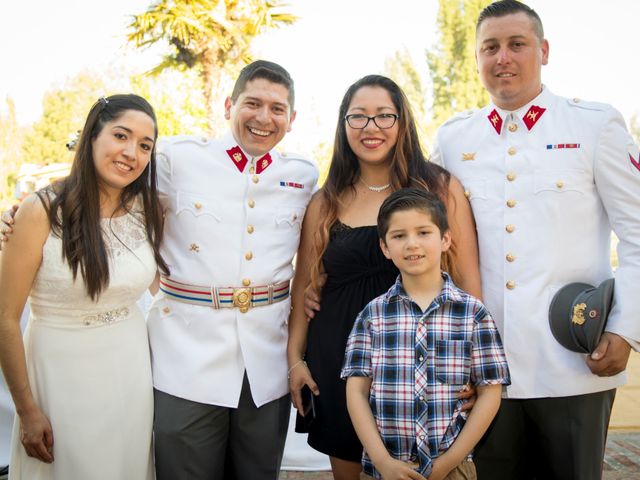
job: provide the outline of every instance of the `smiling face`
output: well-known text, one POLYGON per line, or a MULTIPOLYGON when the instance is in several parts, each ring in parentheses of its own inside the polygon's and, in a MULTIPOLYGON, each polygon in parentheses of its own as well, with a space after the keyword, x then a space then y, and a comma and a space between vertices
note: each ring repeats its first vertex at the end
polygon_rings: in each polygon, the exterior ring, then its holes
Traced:
POLYGON ((415 277, 427 277, 440 278, 442 253, 449 249, 451 242, 449 230, 442 234, 438 226, 434 223, 430 214, 424 210, 412 208, 412 209, 395 211, 389 218, 389 226, 384 241, 380 239, 380 245, 385 257, 393 261, 404 277, 408 276, 415 277))
POLYGON ((477 32, 476 59, 481 80, 496 106, 506 110, 515 110, 525 105, 538 95, 542 89, 541 74, 541 67, 548 62, 549 45, 547 41, 540 39, 531 19, 523 11, 499 17, 491 17, 484 20, 480 25, 477 32))
POLYGON ((246 83, 245 89, 234 102, 228 97, 225 102, 225 118, 230 121, 232 133, 241 148, 252 156, 257 157, 264 155, 275 147, 291 129, 291 125, 295 118, 295 111, 291 111, 289 103, 289 91, 285 85, 272 82, 263 78, 256 78, 246 83))
MULTIPOLYGON (((380 129, 371 119, 364 129, 354 129, 345 121, 346 134, 348 143, 353 152, 361 163, 382 164, 391 160, 391 153, 396 144, 398 138, 399 124, 398 120, 390 129, 380 129)), ((359 114, 371 117, 382 114, 399 114, 388 91, 384 88, 377 86, 363 86, 355 92, 347 110, 347 115, 359 114)))
POLYGON ((155 125, 152 119, 147 114, 137 110, 125 110, 120 116, 113 120, 105 123, 98 135, 92 141, 92 156, 99 184, 103 193, 119 195, 124 188, 136 180, 143 172, 149 163, 154 144, 155 132, 155 125))

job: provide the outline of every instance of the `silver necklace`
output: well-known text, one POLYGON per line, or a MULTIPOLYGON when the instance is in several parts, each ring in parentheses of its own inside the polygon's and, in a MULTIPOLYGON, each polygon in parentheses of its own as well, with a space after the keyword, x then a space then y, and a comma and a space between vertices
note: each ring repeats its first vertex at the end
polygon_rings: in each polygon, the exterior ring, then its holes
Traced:
POLYGON ((380 186, 373 186, 369 185, 364 181, 362 177, 360 177, 360 181, 371 191, 379 193, 389 188, 390 187, 390 183, 385 184, 380 186))

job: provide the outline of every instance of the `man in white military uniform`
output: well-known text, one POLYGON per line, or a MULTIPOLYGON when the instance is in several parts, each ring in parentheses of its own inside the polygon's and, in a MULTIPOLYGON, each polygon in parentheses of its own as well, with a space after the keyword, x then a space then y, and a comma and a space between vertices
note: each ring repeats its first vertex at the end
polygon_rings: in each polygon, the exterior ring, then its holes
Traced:
POLYGON ((470 200, 477 225, 484 301, 500 328, 512 376, 496 420, 476 452, 479 479, 600 479, 608 422, 616 388, 625 382, 625 369, 631 346, 637 349, 640 332, 640 302, 636 299, 640 275, 640 157, 619 113, 609 105, 565 99, 555 95, 541 83, 541 66, 547 63, 549 50, 538 15, 530 8, 514 0, 491 3, 479 16, 476 31, 476 57, 480 76, 493 102, 483 109, 458 115, 440 127, 434 157, 460 179, 470 200), (555 292, 566 283, 579 281, 596 285, 612 275, 610 264, 611 227, 620 238, 613 309, 600 344, 591 356, 569 352, 553 338, 548 323, 548 306, 555 292))
POLYGON ((170 276, 160 278, 160 294, 155 298, 148 318, 155 392, 155 432, 157 479, 277 479, 290 415, 286 360, 287 322, 290 309, 289 284, 303 216, 319 174, 314 164, 300 157, 278 153, 273 149, 290 129, 295 116, 293 82, 285 69, 271 62, 256 61, 243 69, 224 108, 232 131, 217 141, 184 136, 167 139, 158 148, 158 184, 166 211, 162 253, 170 268, 170 276))

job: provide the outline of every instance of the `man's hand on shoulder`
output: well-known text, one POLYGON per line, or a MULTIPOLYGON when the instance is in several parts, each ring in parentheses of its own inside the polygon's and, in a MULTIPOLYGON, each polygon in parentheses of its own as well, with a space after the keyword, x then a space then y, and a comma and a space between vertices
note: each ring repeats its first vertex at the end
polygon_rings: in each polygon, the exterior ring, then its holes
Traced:
MULTIPOLYGON (((9 237, 13 232, 14 217, 19 207, 18 205, 14 205, 8 210, 3 211, 0 217, 0 239, 2 243, 8 241, 9 237)), ((0 249, 1 251, 1 244, 0 249)))
POLYGON ((627 341, 619 335, 609 332, 604 332, 597 347, 591 355, 587 357, 586 361, 592 373, 601 376, 612 376, 617 374, 626 369, 631 347, 627 341))

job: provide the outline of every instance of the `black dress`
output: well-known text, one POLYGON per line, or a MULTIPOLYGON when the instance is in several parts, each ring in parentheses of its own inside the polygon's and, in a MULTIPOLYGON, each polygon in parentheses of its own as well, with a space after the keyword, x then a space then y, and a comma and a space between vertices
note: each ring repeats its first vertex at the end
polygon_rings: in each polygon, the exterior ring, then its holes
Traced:
POLYGON ((332 228, 328 246, 323 256, 323 264, 328 279, 322 291, 321 309, 310 323, 307 342, 306 362, 321 393, 316 399, 316 418, 309 428, 308 445, 321 452, 345 460, 361 462, 362 448, 349 417, 346 404, 346 383, 340 376, 347 339, 357 316, 369 301, 386 292, 393 284, 399 272, 392 262, 385 258, 379 246, 376 226, 351 228, 338 221, 332 228))

